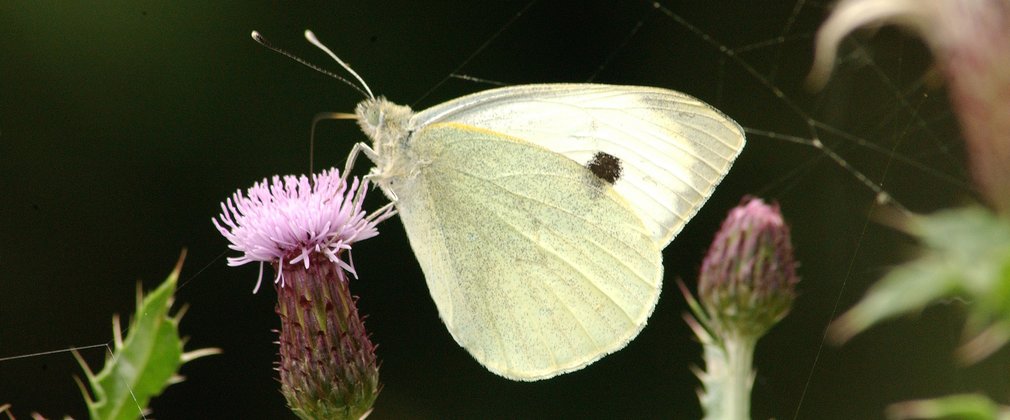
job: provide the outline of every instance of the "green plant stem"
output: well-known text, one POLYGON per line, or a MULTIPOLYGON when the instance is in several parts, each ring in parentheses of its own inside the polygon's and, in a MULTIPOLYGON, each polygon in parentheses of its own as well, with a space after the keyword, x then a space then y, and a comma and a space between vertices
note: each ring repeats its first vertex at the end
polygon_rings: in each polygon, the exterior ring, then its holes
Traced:
POLYGON ((743 420, 750 419, 750 399, 754 379, 753 356, 757 339, 745 335, 727 334, 721 342, 711 342, 705 343, 704 355, 706 363, 706 371, 703 378, 704 386, 704 394, 701 399, 706 420, 743 420))
POLYGON ((728 405, 727 412, 732 419, 750 419, 750 401, 754 377, 753 366, 753 355, 757 340, 741 337, 726 341, 729 364, 731 368, 727 380, 728 394, 725 401, 728 405))

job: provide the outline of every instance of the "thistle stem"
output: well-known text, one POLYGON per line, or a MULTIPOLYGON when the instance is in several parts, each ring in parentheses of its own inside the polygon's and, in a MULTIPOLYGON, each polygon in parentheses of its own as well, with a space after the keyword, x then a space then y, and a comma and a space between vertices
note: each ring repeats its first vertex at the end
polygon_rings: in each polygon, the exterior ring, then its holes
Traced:
POLYGON ((726 399, 727 411, 731 419, 750 419, 750 405, 751 393, 754 379, 753 364, 753 356, 756 343, 756 339, 749 339, 742 337, 735 337, 735 339, 725 341, 730 367, 727 383, 728 394, 726 399))
POLYGON ((750 399, 754 379, 753 362, 753 353, 758 339, 744 335, 734 335, 724 338, 723 342, 709 342, 704 345, 704 354, 706 365, 706 371, 703 378, 704 386, 704 393, 701 398, 706 420, 741 420, 750 419, 750 399))

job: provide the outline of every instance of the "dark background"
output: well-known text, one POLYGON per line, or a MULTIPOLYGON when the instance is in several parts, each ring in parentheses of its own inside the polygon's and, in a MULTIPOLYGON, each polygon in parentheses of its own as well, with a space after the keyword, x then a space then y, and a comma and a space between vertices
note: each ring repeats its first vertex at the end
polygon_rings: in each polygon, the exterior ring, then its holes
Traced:
MULTIPOLYGON (((137 280, 149 289, 166 277, 183 246, 189 251, 177 300, 191 305, 181 325, 191 348, 221 347, 225 354, 195 361, 182 369, 187 381, 171 387, 151 404, 156 418, 290 418, 271 367, 276 355, 272 288, 251 295, 258 267, 227 268, 222 254, 227 244, 210 223, 224 197, 265 177, 308 171, 308 123, 318 111, 351 111, 361 96, 349 88, 256 45, 248 35, 255 28, 276 44, 332 70, 337 67, 301 37, 309 27, 383 95, 421 109, 489 86, 446 77, 454 71, 509 84, 588 81, 662 86, 684 91, 715 105, 749 129, 821 140, 912 210, 926 212, 970 199, 956 128, 942 91, 930 77, 928 52, 916 41, 890 29, 863 43, 850 43, 836 79, 820 93, 805 90, 802 83, 811 59, 812 35, 828 10, 812 1, 794 15, 795 2, 663 1, 661 5, 715 40, 715 46, 647 1, 521 2, 322 2, 309 5, 272 2, 106 2, 6 1, 0 10, 0 359, 107 342, 112 313, 131 314, 137 280), (839 128, 855 139, 809 128, 807 117, 839 128), (718 47, 731 47, 752 71, 718 47), (777 99, 766 85, 781 88, 788 100, 777 99)), ((487 372, 455 344, 439 320, 398 220, 381 225, 382 236, 356 245, 354 257, 360 278, 352 286, 379 350, 384 386, 372 418, 519 417, 700 418, 691 368, 700 364, 700 348, 681 318, 687 308, 673 281, 681 277, 692 285, 704 251, 726 212, 748 192, 779 200, 791 225, 803 277, 794 311, 758 345, 753 418, 879 418, 888 402, 980 390, 1002 398, 1007 394, 1006 351, 972 368, 958 368, 952 357, 963 321, 956 302, 931 307, 918 316, 877 327, 842 347, 821 346, 824 327, 890 267, 914 254, 909 239, 873 221, 873 191, 819 149, 751 132, 746 150, 707 206, 665 251, 666 289, 647 327, 627 348, 580 371, 537 383, 514 383, 487 372)), ((73 376, 81 373, 69 352, 0 360, 0 403, 11 403, 20 418, 35 410, 51 417, 86 415, 73 376)), ((324 123, 316 144, 316 166, 341 165, 353 142, 365 139, 352 122, 324 123)), ((82 353, 97 371, 104 350, 92 349, 82 353)), ((370 209, 385 203, 380 193, 373 193, 370 209)))

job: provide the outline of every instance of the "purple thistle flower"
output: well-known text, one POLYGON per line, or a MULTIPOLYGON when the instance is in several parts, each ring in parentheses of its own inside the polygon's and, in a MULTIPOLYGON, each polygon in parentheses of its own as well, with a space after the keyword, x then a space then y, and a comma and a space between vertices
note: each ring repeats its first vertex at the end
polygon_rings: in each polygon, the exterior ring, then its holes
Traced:
MULTIPOLYGON (((376 236, 378 223, 392 216, 392 211, 382 211, 367 217, 361 207, 367 187, 367 180, 360 186, 357 178, 349 188, 337 170, 333 169, 313 176, 311 181, 305 176, 274 176, 269 184, 266 179, 247 190, 244 196, 240 190, 221 204, 220 224, 216 218, 211 220, 223 236, 231 242, 229 248, 245 253, 239 257, 228 257, 228 266, 237 266, 252 262, 261 262, 260 277, 254 289, 254 294, 261 285, 263 263, 268 262, 279 266, 302 263, 308 270, 314 253, 325 256, 327 260, 356 275, 352 264, 341 259, 339 255, 342 250, 349 250, 352 243, 376 236)), ((284 270, 278 270, 275 282, 284 285, 284 270)))
POLYGON ((369 215, 361 209, 368 183, 354 179, 350 186, 337 170, 332 169, 311 177, 279 176, 257 183, 243 194, 240 190, 222 204, 222 214, 212 222, 231 243, 230 248, 242 252, 242 256, 227 259, 231 267, 259 261, 260 273, 254 293, 258 290, 262 279, 264 263, 270 263, 277 273, 274 283, 278 295, 277 314, 281 317, 279 371, 282 391, 291 409, 301 418, 361 418, 369 413, 379 390, 377 358, 348 286, 347 272, 354 274, 353 264, 343 259, 344 251, 349 255, 352 243, 378 235, 376 225, 394 214, 390 206, 369 215))

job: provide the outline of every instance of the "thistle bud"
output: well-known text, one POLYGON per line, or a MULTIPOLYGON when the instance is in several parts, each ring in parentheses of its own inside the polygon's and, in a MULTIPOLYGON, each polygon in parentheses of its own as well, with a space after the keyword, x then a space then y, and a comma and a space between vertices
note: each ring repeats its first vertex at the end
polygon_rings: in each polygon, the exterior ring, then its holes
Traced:
POLYGON ((716 236, 703 262, 698 283, 699 299, 710 319, 710 327, 718 331, 731 332, 758 338, 788 313, 795 296, 795 285, 798 281, 789 230, 783 219, 778 206, 766 204, 758 198, 745 198, 743 203, 730 212, 716 236))
POLYGON ((682 282, 681 287, 693 314, 684 317, 703 346, 705 369, 695 371, 703 385, 698 394, 706 420, 750 419, 750 397, 754 379, 753 356, 758 339, 788 313, 795 296, 795 286, 798 281, 789 232, 777 205, 767 205, 761 199, 746 197, 739 206, 731 210, 715 238, 703 262, 698 283, 699 299, 695 300, 682 282))

